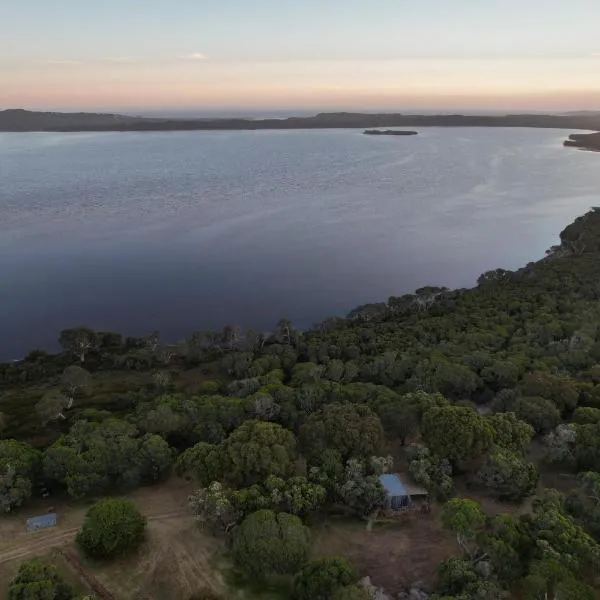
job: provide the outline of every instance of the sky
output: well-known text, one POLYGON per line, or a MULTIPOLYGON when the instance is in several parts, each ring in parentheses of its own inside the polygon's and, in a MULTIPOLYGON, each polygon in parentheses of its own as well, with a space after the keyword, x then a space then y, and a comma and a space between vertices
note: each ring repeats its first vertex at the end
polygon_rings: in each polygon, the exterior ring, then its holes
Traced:
POLYGON ((0 108, 111 110, 134 111, 172 109, 202 110, 421 109, 567 110, 600 109, 600 0, 304 0, 300 2, 277 0, 0 0, 0 108))

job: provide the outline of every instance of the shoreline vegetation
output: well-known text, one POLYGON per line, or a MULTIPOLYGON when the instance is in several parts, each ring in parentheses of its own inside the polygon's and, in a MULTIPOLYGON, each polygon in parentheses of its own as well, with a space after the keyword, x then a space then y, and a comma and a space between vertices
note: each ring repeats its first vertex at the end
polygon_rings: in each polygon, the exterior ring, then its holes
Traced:
POLYGON ((586 134, 573 134, 568 137, 570 138, 563 143, 567 147, 575 147, 581 149, 593 151, 600 151, 600 132, 596 133, 586 134))
POLYGON ((230 598, 243 586, 270 600, 365 600, 369 597, 441 600, 448 598, 595 598, 600 585, 596 576, 600 548, 600 210, 596 207, 566 227, 544 258, 515 271, 496 269, 481 274, 474 288, 453 290, 431 286, 354 309, 344 318, 332 317, 304 332, 282 318, 270 334, 227 326, 219 331, 196 331, 178 345, 163 344, 157 331, 138 339, 77 327, 60 332, 61 354, 33 350, 22 362, 0 364, 0 561, 0 586, 38 585, 38 580, 64 587, 54 565, 29 561, 56 545, 95 559, 80 568, 94 570, 117 597, 133 597, 160 584, 168 598, 230 598), (153 543, 173 549, 184 531, 190 533, 176 557, 200 557, 211 567, 179 582, 177 569, 158 568, 153 543), (153 505, 163 485, 182 490, 190 505, 174 503, 173 496, 144 515, 128 500, 100 500, 88 510, 78 535, 70 523, 82 523, 83 503, 123 493, 153 505), (55 532, 45 532, 46 545, 37 546, 23 530, 23 514, 40 514, 41 507, 60 516, 55 532), (136 588, 123 593, 109 573, 115 551, 137 574, 136 588), (179 519, 179 530, 156 523, 164 515, 179 519), (401 481, 401 487, 385 488, 385 473, 401 481), (208 586, 213 595, 199 595, 208 586))
MULTIPOLYGON (((600 113, 574 113, 562 115, 540 114, 509 114, 500 116, 451 114, 431 115, 386 113, 376 114, 343 112, 333 113, 321 113, 311 117, 292 117, 281 119, 208 118, 186 119, 137 117, 117 114, 39 112, 20 109, 8 109, 0 112, 0 132, 125 132, 162 131, 243 131, 346 128, 415 127, 512 127, 566 129, 600 131, 600 113)), ((599 134, 572 134, 564 146, 592 149, 600 148, 599 134)))

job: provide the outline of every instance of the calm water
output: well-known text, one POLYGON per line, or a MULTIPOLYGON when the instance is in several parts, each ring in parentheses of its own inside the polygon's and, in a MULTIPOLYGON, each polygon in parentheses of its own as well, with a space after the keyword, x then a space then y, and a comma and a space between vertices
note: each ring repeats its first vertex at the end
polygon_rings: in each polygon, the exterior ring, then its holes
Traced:
POLYGON ((379 301, 429 283, 455 287, 471 285, 480 273, 494 267, 515 268, 543 255, 565 225, 600 200, 600 155, 561 148, 566 132, 549 130, 487 129, 426 129, 416 138, 370 138, 355 130, 271 132, 224 132, 57 134, 0 134, 0 360, 17 358, 33 347, 53 348, 60 329, 79 324, 136 335, 159 329, 167 340, 181 339, 190 331, 232 323, 268 329, 283 315, 303 327, 366 302, 379 301))

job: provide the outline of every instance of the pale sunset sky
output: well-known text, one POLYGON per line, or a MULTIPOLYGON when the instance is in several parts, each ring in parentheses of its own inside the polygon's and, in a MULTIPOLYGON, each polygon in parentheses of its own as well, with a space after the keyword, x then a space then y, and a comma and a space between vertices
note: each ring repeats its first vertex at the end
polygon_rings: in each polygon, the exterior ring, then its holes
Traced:
POLYGON ((112 110, 175 109, 259 110, 278 109, 444 109, 553 110, 600 109, 600 0, 305 0, 301 3, 283 0, 0 0, 0 108, 112 110))

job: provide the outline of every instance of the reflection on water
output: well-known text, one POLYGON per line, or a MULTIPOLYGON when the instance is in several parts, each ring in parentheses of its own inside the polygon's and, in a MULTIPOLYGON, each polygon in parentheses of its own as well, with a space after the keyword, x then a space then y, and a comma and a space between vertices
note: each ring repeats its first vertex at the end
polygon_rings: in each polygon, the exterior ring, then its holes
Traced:
POLYGON ((59 329, 79 324, 136 335, 158 328, 166 339, 178 339, 193 330, 231 323, 268 329, 284 314, 302 327, 369 301, 379 301, 429 283, 457 287, 471 285, 481 271, 494 267, 515 268, 544 254, 564 225, 596 203, 600 180, 599 155, 563 149, 563 131, 515 129, 435 129, 425 129, 416 137, 368 137, 355 130, 312 131, 55 134, 0 134, 0 359, 17 358, 33 347, 53 348, 59 329))

